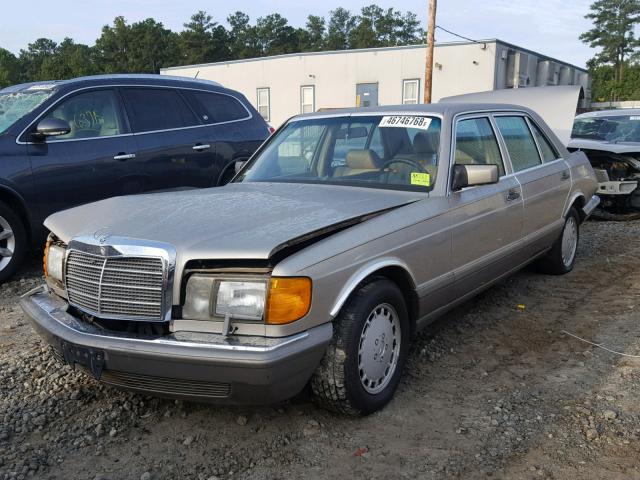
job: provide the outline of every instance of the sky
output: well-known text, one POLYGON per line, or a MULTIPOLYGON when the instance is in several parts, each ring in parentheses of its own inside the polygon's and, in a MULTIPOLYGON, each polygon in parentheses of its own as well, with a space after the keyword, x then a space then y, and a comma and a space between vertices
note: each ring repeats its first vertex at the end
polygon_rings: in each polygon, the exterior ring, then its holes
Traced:
MULTIPOLYGON (((427 0, 325 0, 320 2, 300 0, 235 0, 231 2, 191 0, 112 0, 106 1, 80 0, 32 0, 27 4, 3 1, 0 20, 0 46, 16 54, 29 43, 40 37, 46 37, 58 42, 68 36, 78 42, 92 45, 98 36, 103 25, 111 23, 115 16, 123 15, 130 23, 152 17, 174 31, 180 31, 193 13, 201 9, 213 16, 215 21, 226 25, 226 16, 238 10, 248 13, 252 20, 271 13, 280 13, 294 26, 303 26, 309 14, 328 16, 329 11, 341 5, 356 14, 363 6, 375 3, 384 8, 392 7, 404 11, 414 11, 426 25, 427 0)), ((439 0, 437 16, 437 25, 474 40, 496 38, 582 67, 595 52, 578 40, 579 35, 591 27, 590 21, 583 18, 593 0, 439 0)), ((457 38, 437 29, 436 42, 453 41, 457 38)))

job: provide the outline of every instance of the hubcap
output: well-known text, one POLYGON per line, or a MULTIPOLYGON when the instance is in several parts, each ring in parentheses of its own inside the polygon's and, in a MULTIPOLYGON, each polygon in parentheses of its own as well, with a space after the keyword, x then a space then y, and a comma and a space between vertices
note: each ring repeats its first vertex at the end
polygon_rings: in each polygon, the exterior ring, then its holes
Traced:
POLYGON ((569 217, 566 222, 562 238, 562 247, 561 251, 562 255, 562 260, 565 267, 569 267, 573 261, 577 250, 578 232, 577 222, 574 217, 569 217))
POLYGON ((397 313, 391 305, 385 303, 379 305, 372 310, 364 324, 362 332, 360 336, 358 352, 358 367, 361 384, 368 393, 375 394, 381 392, 390 381, 397 366, 401 339, 400 325, 397 313))

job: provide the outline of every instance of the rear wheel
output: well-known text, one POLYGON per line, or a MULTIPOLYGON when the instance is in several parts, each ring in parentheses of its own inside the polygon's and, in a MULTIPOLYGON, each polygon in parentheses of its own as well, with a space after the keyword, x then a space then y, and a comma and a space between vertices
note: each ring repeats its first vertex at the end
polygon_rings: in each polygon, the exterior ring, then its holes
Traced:
POLYGON ((409 338, 409 322, 407 308, 402 293, 394 283, 384 278, 377 278, 362 287, 352 295, 335 321, 334 337, 320 365, 312 377, 311 386, 318 402, 327 409, 351 415, 365 415, 380 409, 390 401, 398 385, 408 350, 409 338))
POLYGON ((579 236, 579 229, 580 219, 577 210, 573 207, 571 207, 566 217, 562 233, 548 253, 538 261, 538 265, 540 270, 545 273, 559 275, 570 272, 573 268, 577 251, 579 236))

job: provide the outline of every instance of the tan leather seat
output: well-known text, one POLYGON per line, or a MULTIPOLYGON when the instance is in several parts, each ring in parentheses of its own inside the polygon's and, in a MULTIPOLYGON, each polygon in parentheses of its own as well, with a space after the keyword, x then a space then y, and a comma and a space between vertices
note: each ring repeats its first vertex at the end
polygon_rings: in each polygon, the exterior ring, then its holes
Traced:
POLYGON ((348 176, 375 171, 379 170, 379 169, 382 164, 380 157, 372 150, 366 149, 352 149, 347 152, 345 160, 347 165, 334 168, 334 177, 348 176))

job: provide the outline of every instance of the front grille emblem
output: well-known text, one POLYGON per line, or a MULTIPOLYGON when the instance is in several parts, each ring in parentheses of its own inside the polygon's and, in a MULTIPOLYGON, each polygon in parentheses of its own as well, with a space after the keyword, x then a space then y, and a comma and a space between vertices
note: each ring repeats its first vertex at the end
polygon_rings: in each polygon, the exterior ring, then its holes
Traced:
POLYGON ((94 233, 94 239, 98 241, 100 244, 104 244, 109 237, 110 235, 109 229, 107 227, 103 227, 99 229, 94 233))

